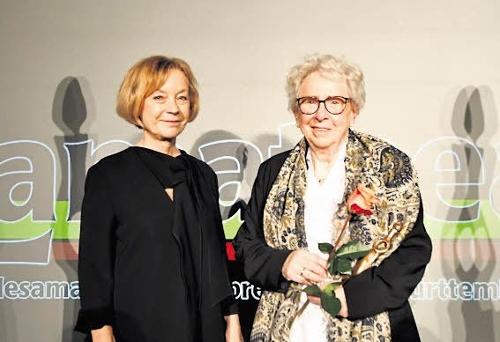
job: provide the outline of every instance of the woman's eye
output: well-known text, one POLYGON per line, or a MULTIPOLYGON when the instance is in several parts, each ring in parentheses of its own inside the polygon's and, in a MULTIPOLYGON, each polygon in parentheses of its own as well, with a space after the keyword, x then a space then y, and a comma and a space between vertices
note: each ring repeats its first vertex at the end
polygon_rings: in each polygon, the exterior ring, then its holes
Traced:
POLYGON ((157 100, 162 100, 164 97, 161 95, 156 95, 152 97, 154 98, 152 99, 157 100))
POLYGON ((177 98, 178 102, 183 103, 189 102, 188 101, 188 97, 184 95, 183 95, 181 96, 180 96, 177 98))

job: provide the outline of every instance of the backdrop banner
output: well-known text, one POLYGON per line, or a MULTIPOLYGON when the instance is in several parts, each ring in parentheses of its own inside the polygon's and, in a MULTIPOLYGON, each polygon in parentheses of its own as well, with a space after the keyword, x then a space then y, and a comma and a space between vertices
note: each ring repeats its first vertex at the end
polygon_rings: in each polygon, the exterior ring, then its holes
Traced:
POLYGON ((244 335, 248 336, 261 289, 246 280, 235 257, 231 242, 245 218, 245 210, 259 165, 268 158, 294 146, 302 136, 288 110, 284 87, 286 71, 309 53, 341 54, 360 65, 365 75, 367 100, 353 128, 386 140, 410 155, 416 167, 423 198, 426 227, 433 241, 433 255, 424 277, 410 298, 421 337, 424 342, 500 341, 500 292, 500 138, 497 99, 500 93, 500 1, 432 1, 404 2, 395 0, 336 2, 330 0, 294 1, 150 1, 142 3, 130 0, 72 2, 56 0, 2 1, 0 15, 0 96, 1 100, 0 149, 0 342, 80 342, 84 337, 73 330, 79 308, 79 288, 77 268, 81 205, 86 171, 96 162, 137 142, 141 132, 117 116, 115 109, 116 94, 127 69, 141 58, 159 53, 182 58, 190 64, 200 86, 200 114, 177 139, 180 148, 209 164, 218 176, 222 216, 233 291, 240 305, 244 335))

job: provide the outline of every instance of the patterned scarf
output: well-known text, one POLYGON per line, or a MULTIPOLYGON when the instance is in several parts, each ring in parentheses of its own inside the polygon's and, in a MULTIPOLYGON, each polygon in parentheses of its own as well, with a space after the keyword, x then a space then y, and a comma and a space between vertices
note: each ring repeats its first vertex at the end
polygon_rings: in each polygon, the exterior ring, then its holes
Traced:
MULTIPOLYGON (((341 244, 353 240, 358 240, 370 246, 375 242, 385 237, 395 222, 402 224, 401 232, 393 239, 391 248, 376 260, 377 266, 398 247, 401 241, 412 228, 417 218, 420 202, 420 195, 417 184, 417 176, 408 156, 389 144, 377 138, 350 130, 345 158, 346 178, 345 190, 343 201, 333 219, 334 242, 348 216, 347 199, 360 181, 374 189, 377 196, 383 200, 383 204, 376 207, 374 213, 369 220, 364 215, 350 222, 349 227, 343 235, 341 244)), ((295 250, 307 247, 304 223, 304 197, 306 189, 306 159, 307 143, 303 138, 289 154, 282 166, 267 198, 263 216, 264 234, 266 243, 273 248, 295 250)), ((285 342, 289 340, 292 318, 298 309, 300 295, 299 284, 293 282, 286 294, 264 290, 261 297, 254 321, 251 342, 285 342)), ((329 341, 390 341, 390 324, 387 311, 375 316, 353 321, 347 319, 335 318, 325 313, 328 318, 327 336, 329 341)))

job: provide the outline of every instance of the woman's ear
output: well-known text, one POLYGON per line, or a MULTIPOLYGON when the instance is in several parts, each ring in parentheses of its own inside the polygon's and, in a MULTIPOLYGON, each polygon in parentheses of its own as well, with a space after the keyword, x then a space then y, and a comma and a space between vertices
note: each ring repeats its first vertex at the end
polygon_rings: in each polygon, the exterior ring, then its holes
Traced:
POLYGON ((135 126, 141 129, 143 129, 142 119, 140 115, 136 117, 135 122, 135 126))
POLYGON ((357 117, 359 113, 357 111, 353 111, 353 114, 350 121, 350 127, 353 127, 355 123, 356 117, 357 117))
POLYGON ((295 125, 298 129, 299 125, 299 116, 300 114, 295 111, 296 112, 292 112, 294 116, 295 121, 295 125))

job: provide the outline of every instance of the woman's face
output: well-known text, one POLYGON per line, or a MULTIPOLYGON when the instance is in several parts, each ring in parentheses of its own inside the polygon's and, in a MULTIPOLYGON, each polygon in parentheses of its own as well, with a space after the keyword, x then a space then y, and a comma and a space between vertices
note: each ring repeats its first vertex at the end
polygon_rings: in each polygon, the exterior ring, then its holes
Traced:
MULTIPOLYGON (((353 124, 357 114, 350 100, 347 103, 341 114, 335 115, 328 112, 325 107, 325 103, 320 103, 318 110, 313 114, 305 115, 299 109, 294 113, 297 125, 304 135, 312 149, 317 152, 330 152, 335 153, 339 145, 347 139, 349 127, 353 124)), ((314 97, 320 100, 324 100, 329 97, 338 96, 346 98, 350 98, 350 93, 345 79, 336 76, 323 74, 319 72, 313 72, 304 79, 298 91, 298 98, 305 97, 314 97)))
POLYGON ((175 141, 175 139, 184 129, 189 119, 190 113, 190 101, 189 96, 188 81, 183 72, 177 69, 172 69, 168 74, 166 82, 158 89, 145 99, 141 119, 145 137, 148 140, 152 139, 158 141, 175 141))

